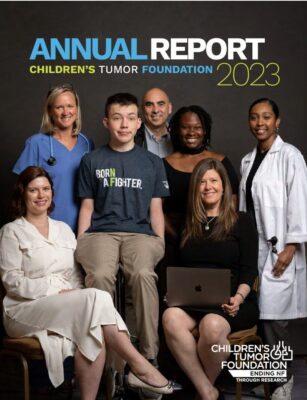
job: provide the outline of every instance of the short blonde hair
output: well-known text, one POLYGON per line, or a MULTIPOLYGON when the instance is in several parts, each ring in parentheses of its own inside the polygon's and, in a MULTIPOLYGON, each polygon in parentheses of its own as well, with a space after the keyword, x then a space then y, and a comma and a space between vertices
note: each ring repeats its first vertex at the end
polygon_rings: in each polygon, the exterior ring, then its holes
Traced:
POLYGON ((53 103, 56 98, 61 94, 65 92, 69 92, 74 95, 77 107, 77 118, 74 123, 73 130, 75 135, 79 134, 81 130, 81 112, 79 96, 78 95, 71 84, 64 84, 58 86, 52 87, 49 91, 45 100, 42 119, 41 128, 42 132, 51 133, 54 129, 54 124, 50 115, 50 111, 53 103))

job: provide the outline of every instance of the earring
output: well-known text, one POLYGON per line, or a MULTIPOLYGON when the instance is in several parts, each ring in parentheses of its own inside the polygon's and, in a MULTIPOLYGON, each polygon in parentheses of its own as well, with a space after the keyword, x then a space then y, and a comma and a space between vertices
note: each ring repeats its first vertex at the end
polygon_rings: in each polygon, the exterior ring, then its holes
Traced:
POLYGON ((278 134, 279 130, 279 127, 276 127, 275 129, 275 133, 276 131, 278 134))

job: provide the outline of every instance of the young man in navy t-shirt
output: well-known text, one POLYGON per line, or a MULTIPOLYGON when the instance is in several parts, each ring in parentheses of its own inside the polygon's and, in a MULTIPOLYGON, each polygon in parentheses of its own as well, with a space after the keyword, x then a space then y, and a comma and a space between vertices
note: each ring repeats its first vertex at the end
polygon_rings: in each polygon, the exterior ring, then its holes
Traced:
POLYGON ((167 179, 162 161, 159 157, 134 144, 134 137, 141 124, 139 115, 137 99, 129 93, 119 93, 108 98, 105 109, 104 126, 109 130, 110 136, 109 143, 84 156, 81 162, 79 174, 79 195, 82 199, 79 220, 79 233, 76 254, 77 261, 81 263, 86 273, 86 286, 98 288, 113 294, 119 265, 121 263, 127 284, 131 292, 136 318, 136 330, 140 343, 140 351, 148 359, 156 359, 158 351, 158 294, 156 285, 157 277, 155 267, 164 254, 164 219, 162 207, 162 198, 169 195, 167 179))

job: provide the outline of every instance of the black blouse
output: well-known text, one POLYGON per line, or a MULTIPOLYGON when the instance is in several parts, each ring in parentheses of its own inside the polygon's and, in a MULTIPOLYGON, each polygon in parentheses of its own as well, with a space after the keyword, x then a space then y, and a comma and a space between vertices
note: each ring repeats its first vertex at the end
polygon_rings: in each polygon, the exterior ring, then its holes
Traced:
POLYGON ((253 220, 256 227, 256 220, 254 206, 252 195, 252 184, 254 177, 266 155, 267 155, 268 151, 262 152, 260 151, 259 146, 257 149, 256 156, 248 176, 246 182, 246 207, 248 214, 249 212, 253 220))
MULTIPOLYGON (((164 159, 163 159, 168 180, 170 193, 170 197, 165 198, 164 203, 164 209, 166 213, 173 212, 185 214, 188 201, 188 196, 190 180, 192 173, 188 172, 183 172, 175 169, 164 159)), ((233 194, 238 194, 238 179, 235 171, 231 163, 226 156, 222 161, 222 162, 228 174, 229 179, 232 187, 233 194)))
POLYGON ((242 282, 252 287, 258 272, 257 266, 258 254, 258 235, 251 218, 247 213, 239 212, 237 221, 230 235, 224 241, 214 241, 209 237, 217 220, 210 222, 210 231, 203 230, 203 237, 196 239, 189 239, 181 249, 181 261, 183 266, 200 267, 229 268, 231 271, 231 291, 233 296, 242 282))

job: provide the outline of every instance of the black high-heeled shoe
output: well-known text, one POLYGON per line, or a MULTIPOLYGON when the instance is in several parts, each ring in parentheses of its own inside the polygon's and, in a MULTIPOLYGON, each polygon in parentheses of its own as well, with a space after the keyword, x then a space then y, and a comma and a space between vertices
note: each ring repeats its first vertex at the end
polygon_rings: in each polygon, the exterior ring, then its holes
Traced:
POLYGON ((130 371, 127 378, 127 385, 133 389, 145 389, 155 393, 162 394, 171 394, 175 391, 183 389, 181 385, 174 381, 168 381, 167 385, 161 386, 157 386, 151 385, 141 379, 131 371, 130 371))

